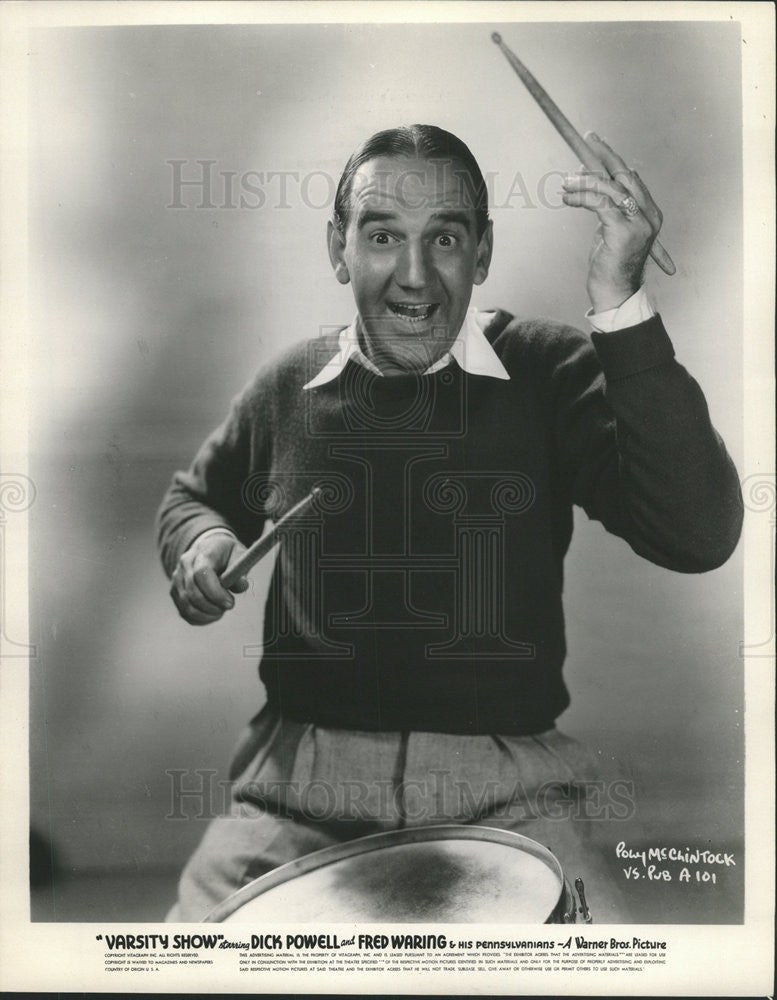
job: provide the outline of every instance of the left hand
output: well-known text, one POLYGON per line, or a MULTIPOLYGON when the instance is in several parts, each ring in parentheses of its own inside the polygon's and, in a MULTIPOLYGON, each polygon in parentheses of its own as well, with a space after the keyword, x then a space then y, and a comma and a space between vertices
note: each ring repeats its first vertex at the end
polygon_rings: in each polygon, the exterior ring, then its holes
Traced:
POLYGON ((649 250, 662 224, 662 214, 643 182, 610 147, 590 131, 584 138, 602 163, 609 176, 589 172, 576 174, 565 178, 563 200, 569 206, 588 209, 597 215, 599 222, 589 259, 588 292, 594 311, 599 312, 618 307, 639 289, 649 250), (627 216, 618 205, 631 194, 640 210, 635 216, 627 216))

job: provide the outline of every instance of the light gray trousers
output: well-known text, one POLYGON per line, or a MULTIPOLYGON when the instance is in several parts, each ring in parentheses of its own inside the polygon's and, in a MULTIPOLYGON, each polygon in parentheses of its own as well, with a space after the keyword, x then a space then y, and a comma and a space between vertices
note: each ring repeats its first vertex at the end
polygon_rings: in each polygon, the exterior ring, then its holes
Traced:
POLYGON ((597 923, 628 921, 628 912, 610 866, 604 864, 599 847, 604 822, 616 830, 627 807, 623 801, 604 802, 593 755, 582 744, 553 729, 531 736, 465 735, 418 732, 369 732, 329 729, 283 719, 267 705, 245 730, 232 757, 230 812, 213 820, 181 876, 178 901, 167 917, 172 921, 199 921, 218 903, 255 878, 304 854, 367 834, 440 823, 478 824, 512 830, 537 841, 554 853, 571 883, 579 875, 585 879, 588 901, 597 923))

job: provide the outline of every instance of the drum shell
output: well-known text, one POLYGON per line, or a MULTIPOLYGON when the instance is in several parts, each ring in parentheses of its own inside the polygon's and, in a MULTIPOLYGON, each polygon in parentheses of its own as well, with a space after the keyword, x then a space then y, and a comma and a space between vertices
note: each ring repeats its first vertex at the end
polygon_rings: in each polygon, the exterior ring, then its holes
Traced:
POLYGON ((577 922, 578 909, 577 902, 573 888, 565 877, 564 882, 563 891, 559 900, 550 915, 546 923, 552 923, 569 924, 577 922))

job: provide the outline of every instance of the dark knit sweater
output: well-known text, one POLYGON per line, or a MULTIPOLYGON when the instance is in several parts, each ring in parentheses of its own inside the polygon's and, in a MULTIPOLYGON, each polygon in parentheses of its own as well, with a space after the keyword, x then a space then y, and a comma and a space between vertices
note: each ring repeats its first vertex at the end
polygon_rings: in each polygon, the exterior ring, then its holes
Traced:
POLYGON ((260 673, 271 701, 288 717, 343 728, 521 734, 547 729, 570 702, 562 677, 565 646, 562 606, 563 560, 571 539, 574 502, 651 562, 682 572, 701 572, 722 564, 736 545, 743 515, 737 473, 710 421, 701 389, 678 363, 659 317, 626 330, 591 337, 547 321, 521 322, 499 311, 485 333, 511 380, 470 375, 453 363, 432 375, 377 377, 352 359, 335 380, 306 391, 302 387, 338 350, 336 335, 297 346, 263 370, 236 400, 226 421, 203 445, 188 472, 176 474, 159 513, 159 539, 167 574, 196 536, 210 527, 227 526, 247 545, 261 533, 265 516, 278 517, 317 485, 323 487, 319 507, 282 542, 267 601, 260 673))

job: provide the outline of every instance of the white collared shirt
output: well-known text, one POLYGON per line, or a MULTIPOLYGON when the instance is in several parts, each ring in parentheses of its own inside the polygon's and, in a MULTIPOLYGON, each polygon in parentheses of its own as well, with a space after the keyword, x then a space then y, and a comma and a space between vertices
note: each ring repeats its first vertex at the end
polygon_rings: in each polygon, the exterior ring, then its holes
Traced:
MULTIPOLYGON (((432 374, 448 365, 452 358, 466 373, 506 380, 511 378, 483 332, 493 319, 495 312, 484 312, 470 306, 460 331, 450 349, 423 373, 432 374)), ((303 386, 304 391, 326 384, 338 376, 351 358, 379 376, 383 374, 361 349, 357 331, 357 318, 339 334, 337 352, 312 379, 303 386)), ((609 333, 644 322, 656 314, 644 290, 640 289, 618 308, 599 313, 588 312, 585 317, 596 330, 609 333)))

